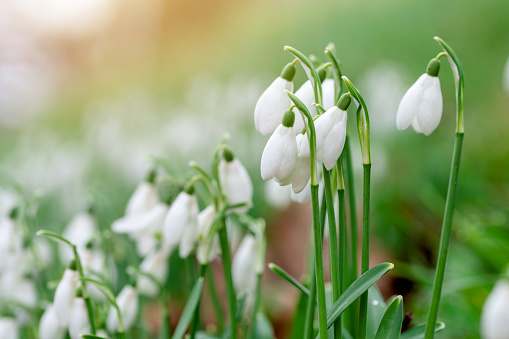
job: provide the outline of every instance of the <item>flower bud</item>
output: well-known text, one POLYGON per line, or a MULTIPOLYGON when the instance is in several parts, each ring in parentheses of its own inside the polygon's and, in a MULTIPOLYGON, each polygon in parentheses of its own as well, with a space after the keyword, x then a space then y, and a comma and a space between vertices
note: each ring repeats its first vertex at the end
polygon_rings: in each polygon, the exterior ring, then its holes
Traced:
POLYGON ((39 339, 60 339, 64 338, 66 328, 61 326, 58 320, 58 316, 56 312, 53 304, 48 305, 41 318, 39 324, 39 339))
POLYGON ((69 316, 69 334, 72 339, 81 339, 83 334, 91 334, 91 328, 88 316, 88 312, 85 300, 80 297, 76 297, 73 301, 69 316))
MULTIPOLYGON (((224 159, 219 162, 218 169, 219 178, 223 194, 227 197, 229 205, 233 205, 243 203, 251 203, 253 194, 253 189, 251 179, 247 171, 238 158, 232 158, 232 160, 228 161, 224 159)), ((233 211, 237 213, 247 213, 249 206, 235 208, 233 211)))
POLYGON ((53 304, 57 315, 60 326, 64 327, 68 326, 69 322, 70 311, 73 304, 78 286, 79 282, 79 276, 77 271, 68 268, 64 272, 63 276, 56 289, 54 296, 54 300, 53 304))

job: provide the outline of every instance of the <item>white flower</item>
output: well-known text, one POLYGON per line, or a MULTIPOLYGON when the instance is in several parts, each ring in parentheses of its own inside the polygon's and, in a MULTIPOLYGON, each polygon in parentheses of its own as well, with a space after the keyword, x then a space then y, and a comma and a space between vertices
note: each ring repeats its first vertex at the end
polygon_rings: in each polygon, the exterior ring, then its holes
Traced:
POLYGON ((146 212, 155 207, 159 200, 156 188, 154 184, 144 181, 139 184, 134 192, 130 198, 126 206, 125 215, 131 215, 146 212))
POLYGON ((190 253, 194 245, 192 242, 191 247, 189 241, 190 240, 194 242, 193 236, 196 232, 197 224, 197 217, 199 212, 197 200, 196 196, 182 191, 177 197, 169 209, 167 214, 164 220, 163 227, 164 243, 165 249, 169 254, 181 241, 183 236, 186 231, 191 235, 191 239, 189 239, 189 235, 186 235, 186 242, 180 245, 183 247, 182 254, 186 256, 190 253))
MULTIPOLYGON (((63 237, 68 240, 76 246, 78 250, 85 248, 87 244, 92 240, 97 230, 97 223, 93 216, 86 212, 82 212, 74 216, 64 230, 62 234, 63 237)), ((74 255, 71 249, 67 246, 60 246, 59 248, 60 258, 62 262, 68 262, 74 258, 74 255)))
POLYGON ((509 93, 509 58, 508 58, 504 69, 503 78, 503 85, 506 92, 509 93))
MULTIPOLYGON (((163 250, 153 251, 144 259, 140 265, 140 271, 149 274, 159 282, 159 283, 164 285, 167 278, 168 272, 168 266, 167 257, 163 250)), ((154 283, 149 277, 142 275, 138 275, 136 287, 139 293, 143 295, 152 297, 157 295, 159 291, 159 286, 154 283)))
POLYGON ((53 305, 53 304, 48 305, 41 318, 39 324, 39 339, 59 339, 63 338, 65 334, 66 328, 61 326, 58 320, 58 316, 53 305))
POLYGON ((484 339, 504 339, 509 338, 509 281, 505 279, 498 281, 486 300, 483 307, 481 317, 481 332, 484 339))
MULTIPOLYGON (((105 258, 103 253, 98 248, 88 247, 78 251, 83 268, 86 275, 90 277, 95 279, 100 278, 99 275, 105 271, 105 258)), ((94 300, 99 301, 105 301, 106 299, 105 295, 101 291, 99 287, 95 284, 87 282, 87 287, 89 294, 94 300)))
POLYGON ((79 277, 78 272, 69 268, 65 270, 62 278, 57 287, 55 292, 53 305, 58 316, 58 320, 61 326, 68 327, 71 307, 75 298, 77 287, 78 289, 79 277))
POLYGON ((78 297, 73 299, 72 305, 69 316, 69 334, 72 339, 81 339, 83 334, 91 334, 91 328, 88 316, 88 313, 85 301, 83 298, 78 297))
POLYGON ((233 283, 237 292, 237 293, 246 291, 249 292, 253 292, 256 286, 256 269, 258 257, 258 242, 253 236, 248 234, 244 238, 232 261, 232 275, 233 283))
POLYGON ((298 202, 296 203, 303 204, 311 200, 311 192, 310 179, 302 191, 298 193, 291 191, 290 196, 291 201, 298 202))
POLYGON ((265 198, 270 205, 274 208, 281 210, 285 209, 291 204, 290 198, 290 194, 291 190, 289 186, 280 186, 275 180, 270 180, 265 182, 265 198))
POLYGON ((208 205, 198 216, 198 246, 196 255, 199 263, 205 265, 212 261, 220 252, 219 242, 218 235, 214 234, 211 240, 209 238, 209 234, 214 220, 216 216, 216 212, 213 205, 208 205))
POLYGON ((411 124, 416 132, 430 135, 437 127, 441 119, 443 107, 442 96, 439 78, 425 73, 411 86, 401 100, 397 113, 396 122, 398 130, 404 130, 411 124))
MULTIPOLYGON (((314 92, 312 84, 308 79, 295 93, 295 96, 301 100, 304 104, 312 116, 316 116, 316 108, 313 104, 315 100, 314 92)), ((302 115, 296 106, 293 110, 295 114, 295 121, 294 128, 297 133, 299 133, 303 130, 305 121, 302 116, 302 115)))
MULTIPOLYGON (((134 324, 138 311, 138 295, 136 289, 130 285, 126 285, 121 291, 117 297, 116 301, 120 310, 125 331, 128 331, 134 324)), ((112 305, 108 313, 107 322, 107 327, 109 331, 113 333, 118 332, 118 318, 117 311, 112 305)))
POLYGON ((261 175, 264 180, 269 180, 273 178, 280 182, 284 182, 290 178, 295 168, 297 161, 297 147, 295 135, 293 127, 286 127, 280 124, 269 139, 264 149, 261 160, 261 175))
POLYGON ((17 276, 25 273, 20 270, 19 264, 24 254, 23 243, 21 235, 17 228, 16 223, 10 218, 4 217, 0 219, 0 241, 0 263, 0 277, 4 271, 6 275, 15 272, 17 276))
POLYGON ((0 334, 2 339, 17 339, 19 338, 18 329, 18 325, 15 319, 6 317, 0 317, 0 334))
POLYGON ((255 107, 254 116, 255 127, 257 131, 263 135, 271 134, 277 127, 280 123, 286 110, 290 107, 292 103, 285 91, 286 90, 293 92, 293 83, 290 81, 293 76, 288 80, 280 76, 276 79, 273 82, 260 97, 255 107))
MULTIPOLYGON (((249 203, 252 201, 253 191, 252 183, 248 173, 238 158, 235 158, 229 161, 225 159, 221 160, 218 167, 219 178, 223 194, 225 194, 228 199, 228 204, 233 205, 243 203, 249 203)), ((247 213, 249 206, 244 207, 240 207, 232 210, 238 213, 247 213)))
POLYGON ((301 156, 300 148, 302 144, 309 145, 307 141, 307 135, 303 134, 299 134, 296 138, 296 141, 299 152, 297 163, 291 179, 292 189, 295 194, 301 192, 310 180, 311 172, 311 166, 309 154, 309 149, 306 155, 301 156), (306 139, 306 141, 303 140, 306 139))
POLYGON ((326 111, 327 110, 335 105, 335 84, 333 79, 325 79, 322 83, 322 95, 323 107, 326 111))

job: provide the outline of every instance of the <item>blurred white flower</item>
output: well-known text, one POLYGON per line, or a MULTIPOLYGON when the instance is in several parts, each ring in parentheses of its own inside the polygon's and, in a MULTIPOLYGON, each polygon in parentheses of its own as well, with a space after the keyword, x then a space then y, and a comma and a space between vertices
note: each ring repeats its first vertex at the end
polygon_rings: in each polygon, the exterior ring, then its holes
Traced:
MULTIPOLYGON (((219 164, 218 169, 220 183, 223 194, 227 197, 229 205, 233 205, 243 203, 251 203, 253 194, 253 188, 250 176, 247 171, 238 158, 230 159, 222 159, 219 164)), ((249 210, 249 206, 235 208, 233 211, 237 213, 245 213, 249 210)))
POLYGON ((481 314, 481 331, 483 339, 504 339, 509 338, 509 280, 503 279, 497 282, 485 302, 481 314))
POLYGON ((325 79, 322 83, 322 94, 323 108, 326 110, 333 107, 336 104, 335 99, 335 90, 334 85, 335 87, 334 80, 332 79, 325 79))
MULTIPOLYGON (((295 96, 301 100, 304 104, 313 117, 316 116, 316 106, 312 104, 315 103, 315 99, 313 87, 310 81, 308 80, 295 92, 295 96)), ((304 127, 304 122, 302 115, 296 106, 293 110, 295 114, 295 121, 294 128, 296 133, 300 133, 304 127)))
POLYGON ((15 319, 6 317, 0 317, 0 334, 2 339, 18 339, 19 337, 18 329, 18 325, 15 319))
MULTIPOLYGON (((97 248, 95 248, 89 243, 87 247, 83 249, 78 251, 85 275, 91 278, 101 280, 101 276, 105 271, 105 263, 106 265, 105 257, 102 251, 97 248)), ((87 282, 87 289, 90 295, 94 300, 99 301, 106 301, 106 296, 102 293, 100 288, 94 283, 87 282)))
POLYGON ((24 254, 23 243, 21 235, 17 228, 14 220, 9 217, 2 217, 0 220, 0 234, 2 235, 0 238, 0 259, 0 277, 3 272, 6 274, 15 274, 17 277, 24 273, 19 265, 20 262, 24 254))
POLYGON ((213 260, 220 252, 219 239, 217 233, 213 235, 212 239, 209 240, 209 234, 214 220, 216 216, 216 212, 213 205, 210 205, 198 214, 198 246, 196 255, 199 263, 203 265, 207 264, 213 260))
POLYGON ((69 334, 72 339, 81 339, 83 334, 91 334, 91 328, 88 316, 88 312, 85 301, 82 297, 77 297, 73 299, 71 309, 70 307, 69 322, 69 334))
POLYGON ((54 295, 54 299, 53 303, 55 310, 58 316, 58 320, 61 326, 65 327, 69 325, 69 320, 71 308, 73 304, 73 301, 75 298, 79 282, 79 275, 77 271, 67 268, 64 272, 63 276, 57 287, 54 295))
MULTIPOLYGON (((163 286, 166 281, 168 274, 168 268, 167 255, 161 250, 157 251, 153 251, 146 257, 144 259, 140 265, 139 270, 142 272, 149 274, 154 278, 163 286)), ((138 275, 137 280, 136 287, 139 293, 143 295, 152 297, 156 296, 159 292, 159 286, 154 283, 150 278, 143 275, 138 275)))
POLYGON ((232 262, 232 275, 233 283, 237 293, 246 292, 250 293, 254 292, 256 285, 256 271, 258 256, 258 241, 251 234, 247 234, 242 241, 240 246, 235 255, 232 262))
POLYGON ((305 186, 301 192, 296 193, 292 190, 290 194, 290 200, 294 202, 296 202, 300 204, 303 204, 311 200, 311 196, 310 179, 305 186))
POLYGON ((180 244, 181 248, 180 251, 182 257, 187 257, 194 247, 194 242, 197 226, 197 219, 199 212, 197 199, 195 195, 182 191, 177 197, 170 207, 166 216, 165 217, 163 225, 164 247, 166 252, 169 253, 180 244), (184 240, 184 234, 187 234, 184 240))
POLYGON ((398 130, 404 130, 411 124, 416 132, 430 135, 437 127, 441 119, 443 107, 442 96, 439 78, 437 76, 438 74, 439 64, 432 65, 434 58, 428 67, 428 72, 435 75, 424 73, 408 90, 401 101, 397 113, 396 122, 398 130), (431 69, 429 67, 436 67, 431 69))
MULTIPOLYGON (((120 310, 125 331, 129 331, 134 324, 138 311, 138 295, 136 289, 130 285, 126 285, 121 291, 117 297, 116 301, 120 310)), ((109 331, 113 333, 118 332, 119 328, 117 310, 111 305, 108 315, 107 320, 107 327, 109 331)))
POLYGON ((274 178, 279 182, 284 182, 289 179, 290 179, 297 163, 297 146, 296 139, 293 127, 286 127, 280 124, 269 139, 262 154, 261 163, 261 175, 263 180, 269 180, 274 178))
POLYGON ((298 158, 296 166, 292 175, 291 183, 292 185, 292 190, 295 194, 301 192, 310 180, 311 172, 311 166, 309 154, 309 149, 306 155, 301 155, 300 149, 303 144, 308 146, 307 135, 305 134, 298 134, 296 138, 297 147, 298 151, 298 158))
POLYGON ((272 180, 268 180, 265 184, 265 198, 269 204, 274 208, 281 210, 285 209, 289 206, 291 202, 290 197, 291 188, 288 186, 280 186, 276 181, 272 180))
POLYGON ((503 86, 506 92, 509 93, 509 58, 508 58, 504 69, 503 76, 503 86))
MULTIPOLYGON (((98 229, 96 221, 90 213, 86 212, 81 212, 73 217, 62 233, 62 236, 68 240, 77 247, 78 251, 84 249, 89 242, 93 239, 98 229)), ((59 247, 60 258, 62 262, 68 262, 74 258, 74 252, 67 246, 63 245, 59 247)))
POLYGON ((66 331, 66 328, 61 326, 58 320, 58 316, 52 303, 46 307, 46 308, 40 320, 38 329, 39 337, 41 339, 63 339, 66 331))
POLYGON ((126 216, 143 213, 148 211, 157 205, 159 199, 156 188, 153 184, 146 181, 142 181, 137 187, 133 193, 128 201, 125 212, 126 216))
POLYGON ((258 100, 255 107, 254 116, 255 127, 257 131, 263 135, 267 135, 273 133, 280 123, 286 110, 288 110, 292 103, 285 91, 286 90, 293 92, 293 84, 292 80, 295 72, 295 67, 290 64, 285 67, 282 73, 264 92, 258 100))
POLYGON ((347 117, 347 112, 335 106, 333 106, 315 120, 316 140, 316 161, 323 163, 327 170, 331 170, 335 165, 337 160, 341 154, 343 149, 346 137, 347 117))

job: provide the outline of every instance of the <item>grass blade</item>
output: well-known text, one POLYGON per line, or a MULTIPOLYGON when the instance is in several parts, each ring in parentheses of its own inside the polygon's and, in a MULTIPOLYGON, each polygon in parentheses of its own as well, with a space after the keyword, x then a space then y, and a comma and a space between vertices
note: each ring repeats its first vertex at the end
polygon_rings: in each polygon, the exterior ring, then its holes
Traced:
POLYGON ((200 300, 204 281, 203 277, 199 277, 194 285, 182 314, 174 333, 171 339, 182 339, 193 318, 195 310, 200 300))
POLYGON ((375 337, 375 339, 396 338, 400 337, 403 318, 403 309, 402 296, 397 296, 388 307, 383 317, 375 337))

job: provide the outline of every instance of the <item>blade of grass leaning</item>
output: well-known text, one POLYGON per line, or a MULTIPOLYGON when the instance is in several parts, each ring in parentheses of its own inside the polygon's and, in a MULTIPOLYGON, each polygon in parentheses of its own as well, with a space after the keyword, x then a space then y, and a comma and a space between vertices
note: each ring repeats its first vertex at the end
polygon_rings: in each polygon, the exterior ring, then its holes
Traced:
POLYGON ((367 326, 367 338, 374 338, 376 334, 385 313, 387 308, 387 305, 377 286, 373 285, 368 291, 368 303, 367 326))
POLYGON ((309 289, 307 288, 283 269, 279 266, 273 263, 269 263, 268 265, 269 269, 273 271, 274 273, 287 282, 301 291, 304 295, 309 296, 309 289))
MULTIPOLYGON (((426 324, 420 324, 406 331, 401 334, 400 339, 424 339, 425 335, 426 324)), ((434 333, 436 333, 442 331, 446 327, 444 323, 442 322, 437 322, 435 325, 434 333)))
POLYGON ((396 339, 400 337, 402 325, 403 317, 403 309, 402 296, 397 296, 388 307, 383 317, 375 337, 375 339, 395 338, 396 339))
MULTIPOLYGON (((348 287, 338 300, 330 307, 327 313, 327 326, 330 327, 343 311, 361 295, 367 291, 373 284, 395 266, 391 263, 382 263, 377 265, 369 270, 348 287)), ((317 335, 316 339, 320 338, 317 335)))
POLYGON ((178 323, 174 333, 171 339, 182 339, 193 318, 195 309, 200 301, 204 281, 203 277, 199 277, 194 285, 180 319, 178 323))

